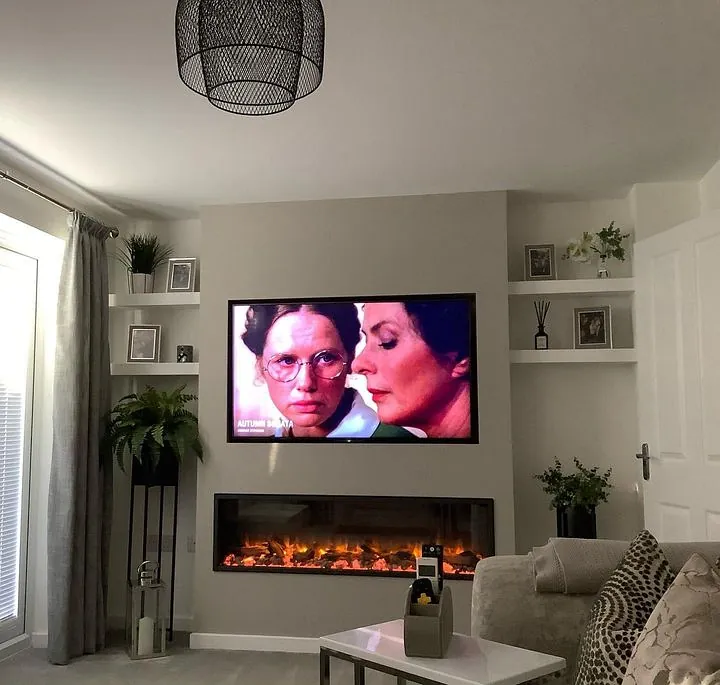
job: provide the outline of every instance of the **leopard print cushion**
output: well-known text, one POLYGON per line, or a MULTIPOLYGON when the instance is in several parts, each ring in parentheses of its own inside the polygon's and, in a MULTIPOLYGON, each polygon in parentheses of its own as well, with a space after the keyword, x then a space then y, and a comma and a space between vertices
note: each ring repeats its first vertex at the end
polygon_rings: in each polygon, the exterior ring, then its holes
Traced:
POLYGON ((674 575, 666 558, 652 534, 644 530, 633 540, 618 566, 601 589, 593 606, 580 644, 574 681, 575 685, 621 685, 636 641, 655 607, 673 581, 674 575))

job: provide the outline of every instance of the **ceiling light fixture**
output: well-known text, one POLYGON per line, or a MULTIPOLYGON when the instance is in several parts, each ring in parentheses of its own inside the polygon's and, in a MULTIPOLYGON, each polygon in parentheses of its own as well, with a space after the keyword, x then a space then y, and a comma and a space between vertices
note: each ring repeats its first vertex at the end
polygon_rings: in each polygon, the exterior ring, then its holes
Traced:
POLYGON ((320 0, 179 0, 176 13, 176 42, 179 77, 190 89, 207 98, 212 105, 233 113, 247 115, 267 115, 287 110, 297 100, 310 94, 320 85, 323 73, 325 26, 323 7, 320 0))

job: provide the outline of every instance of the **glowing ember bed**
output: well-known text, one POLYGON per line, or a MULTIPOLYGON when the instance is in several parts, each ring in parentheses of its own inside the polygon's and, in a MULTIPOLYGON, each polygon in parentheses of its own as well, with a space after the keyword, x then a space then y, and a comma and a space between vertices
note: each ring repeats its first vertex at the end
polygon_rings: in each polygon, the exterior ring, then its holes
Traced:
POLYGON ((311 573, 396 577, 411 577, 415 575, 415 560, 423 543, 436 542, 445 545, 444 575, 448 578, 471 579, 478 560, 494 553, 493 501, 489 499, 402 497, 216 494, 214 524, 214 567, 215 571, 311 573))

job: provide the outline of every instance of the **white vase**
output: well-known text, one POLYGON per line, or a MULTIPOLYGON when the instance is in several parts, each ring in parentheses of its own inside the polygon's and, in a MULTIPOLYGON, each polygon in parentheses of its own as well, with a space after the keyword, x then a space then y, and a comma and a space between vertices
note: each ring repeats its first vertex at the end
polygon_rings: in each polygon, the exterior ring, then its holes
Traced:
POLYGON ((146 293, 150 293, 154 292, 154 273, 148 274, 128 272, 128 286, 130 294, 146 293))

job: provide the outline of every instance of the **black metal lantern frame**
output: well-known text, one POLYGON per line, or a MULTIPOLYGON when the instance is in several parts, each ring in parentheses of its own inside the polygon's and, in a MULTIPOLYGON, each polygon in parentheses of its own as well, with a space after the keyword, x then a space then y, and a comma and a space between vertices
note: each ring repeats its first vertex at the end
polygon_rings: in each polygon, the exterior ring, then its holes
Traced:
POLYGON ((179 74, 183 82, 192 90, 208 99, 214 106, 229 112, 246 115, 267 115, 287 110, 297 100, 311 94, 320 84, 323 76, 325 25, 323 8, 320 0, 179 0, 176 13, 176 43, 179 74))

